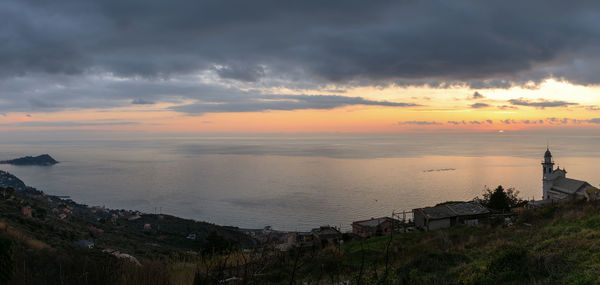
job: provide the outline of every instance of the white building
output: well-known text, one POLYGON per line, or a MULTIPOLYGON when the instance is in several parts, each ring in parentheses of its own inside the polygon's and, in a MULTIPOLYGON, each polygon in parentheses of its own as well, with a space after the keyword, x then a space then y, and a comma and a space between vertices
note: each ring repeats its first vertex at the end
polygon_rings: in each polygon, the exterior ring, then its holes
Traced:
POLYGON ((558 168, 554 170, 554 163, 551 152, 547 149, 544 156, 544 160, 541 164, 543 169, 543 200, 556 201, 571 199, 578 199, 586 197, 586 191, 599 190, 587 182, 566 177, 567 170, 558 168))

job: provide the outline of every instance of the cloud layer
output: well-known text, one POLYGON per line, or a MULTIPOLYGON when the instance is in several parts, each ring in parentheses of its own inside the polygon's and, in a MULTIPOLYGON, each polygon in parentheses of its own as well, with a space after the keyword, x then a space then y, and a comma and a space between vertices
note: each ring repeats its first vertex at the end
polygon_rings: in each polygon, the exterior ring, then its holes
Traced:
POLYGON ((389 107, 411 107, 418 106, 417 104, 367 100, 359 97, 354 97, 331 95, 264 95, 260 96, 254 96, 244 100, 240 98, 234 98, 236 100, 216 102, 202 102, 172 107, 171 109, 176 111, 195 114, 200 114, 212 112, 252 112, 272 110, 287 110, 314 109, 331 109, 345 106, 354 105, 386 106, 389 107))
POLYGON ((522 106, 527 106, 539 108, 544 109, 542 108, 555 107, 565 107, 573 105, 578 105, 578 103, 562 101, 553 101, 545 100, 541 99, 537 101, 533 101, 522 99, 510 99, 512 100, 507 101, 513 105, 522 106))
POLYGON ((199 70, 215 69, 221 77, 255 82, 270 72, 292 76, 304 76, 336 81, 359 78, 376 79, 507 80, 527 80, 553 74, 577 81, 598 81, 585 70, 594 66, 587 58, 598 59, 595 54, 600 28, 598 3, 590 2, 580 5, 560 1, 450 1, 380 1, 369 3, 362 1, 303 1, 293 4, 276 1, 186 1, 176 4, 160 0, 128 1, 55 1, 48 3, 4 0, 0 8, 2 41, 11 43, 0 48, 1 72, 4 76, 37 72, 73 74, 99 70, 130 76, 162 76, 199 70), (514 77, 519 72, 527 73, 527 78, 514 77))
MULTIPOLYGON (((425 84, 443 87, 457 82, 479 88, 536 82, 552 76, 583 84, 600 83, 600 2, 530 1, 385 1, 367 2, 355 0, 335 1, 299 1, 294 3, 264 0, 248 1, 184 1, 176 4, 160 0, 128 1, 75 1, 61 0, 49 2, 7 0, 0 3, 0 51, 0 112, 122 106, 193 99, 202 102, 173 109, 185 112, 285 110, 309 108, 326 109, 355 104, 401 106, 405 103, 379 102, 358 98, 312 97, 287 98, 295 101, 278 102, 266 95, 252 90, 266 87, 302 88, 336 84, 340 85, 425 84), (209 74, 209 80, 191 83, 198 74, 209 74), (226 102, 217 106, 208 106, 203 102, 226 102)), ((512 100, 513 105, 543 108, 572 104, 564 101, 536 102, 512 100)), ((482 95, 476 91, 471 99, 482 99, 482 95)), ((475 103, 472 107, 481 107, 483 103, 475 103)))

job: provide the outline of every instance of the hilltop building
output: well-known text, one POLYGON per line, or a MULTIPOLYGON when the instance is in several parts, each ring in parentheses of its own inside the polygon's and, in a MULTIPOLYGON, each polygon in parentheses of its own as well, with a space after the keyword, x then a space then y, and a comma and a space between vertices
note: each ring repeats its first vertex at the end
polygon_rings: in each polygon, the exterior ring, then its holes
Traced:
POLYGON ((585 181, 570 178, 566 178, 566 169, 561 169, 558 167, 554 170, 554 163, 551 153, 547 147, 542 164, 543 172, 543 201, 558 201, 574 199, 580 199, 588 197, 593 194, 598 192, 598 189, 585 181))
POLYGON ((329 226, 321 226, 321 227, 310 230, 314 239, 320 247, 325 247, 328 245, 335 245, 339 243, 342 238, 342 234, 337 228, 329 226))
POLYGON ((476 202, 458 202, 441 204, 433 207, 419 208, 413 210, 414 222, 416 227, 422 230, 433 230, 450 227, 459 224, 464 224, 470 226, 474 226, 478 225, 480 220, 486 218, 491 213, 487 208, 476 202))
POLYGON ((352 223, 352 232, 356 235, 365 238, 381 235, 391 235, 394 229, 394 226, 398 226, 401 222, 395 219, 387 217, 383 217, 379 218, 373 218, 366 220, 356 221, 352 223))

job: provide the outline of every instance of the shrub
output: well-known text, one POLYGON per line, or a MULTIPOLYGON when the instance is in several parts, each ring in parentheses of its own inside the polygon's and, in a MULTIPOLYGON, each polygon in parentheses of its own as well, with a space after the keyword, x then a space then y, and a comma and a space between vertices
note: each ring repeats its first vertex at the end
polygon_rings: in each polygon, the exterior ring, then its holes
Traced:
POLYGON ((527 257, 527 251, 523 248, 512 246, 507 247, 507 248, 496 251, 487 267, 487 279, 492 283, 514 282, 519 280, 524 281, 527 277, 527 270, 528 266, 527 257))
POLYGON ((15 264, 13 256, 13 243, 11 239, 5 238, 0 238, 0 284, 5 284, 12 279, 15 269, 15 264))

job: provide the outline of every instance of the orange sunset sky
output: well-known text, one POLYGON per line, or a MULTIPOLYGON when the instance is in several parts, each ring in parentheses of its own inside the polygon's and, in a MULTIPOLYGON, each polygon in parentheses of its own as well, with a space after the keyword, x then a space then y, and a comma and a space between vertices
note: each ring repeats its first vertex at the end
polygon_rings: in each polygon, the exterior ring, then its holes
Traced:
MULTIPOLYGON (((167 133, 196 133, 200 132, 215 133, 255 132, 259 133, 354 132, 389 132, 451 130, 466 131, 489 131, 596 127, 600 121, 600 99, 598 86, 583 86, 553 79, 548 79, 535 86, 475 90, 464 86, 454 86, 446 88, 435 88, 427 86, 414 86, 356 87, 339 90, 330 94, 364 98, 375 101, 404 102, 417 104, 409 107, 358 105, 336 107, 331 109, 265 110, 254 112, 221 112, 197 114, 190 114, 174 111, 171 107, 193 103, 189 100, 180 102, 144 104, 110 108, 72 109, 50 112, 9 112, 1 117, 3 130, 76 129, 127 130, 167 133), (509 100, 517 100, 530 103, 569 102, 565 105, 551 107, 519 105, 509 100)), ((306 95, 328 94, 326 90, 301 90, 306 95)), ((299 94, 293 90, 276 90, 283 101, 287 94, 299 94)))

